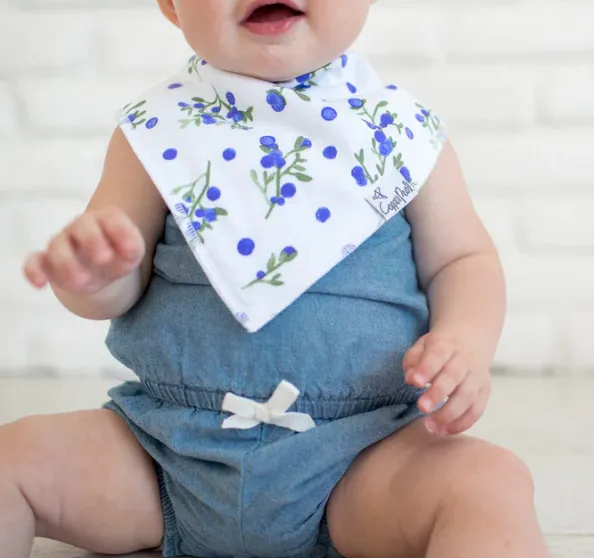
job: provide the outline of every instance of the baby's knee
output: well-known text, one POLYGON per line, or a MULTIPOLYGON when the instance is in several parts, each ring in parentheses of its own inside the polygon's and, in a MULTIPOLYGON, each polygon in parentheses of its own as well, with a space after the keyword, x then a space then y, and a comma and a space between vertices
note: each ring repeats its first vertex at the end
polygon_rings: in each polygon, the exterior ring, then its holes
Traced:
POLYGON ((26 447, 22 442, 19 435, 23 430, 23 425, 24 419, 0 426, 0 474, 4 477, 10 476, 11 472, 15 469, 20 458, 21 451, 26 447))
POLYGON ((0 470, 2 475, 12 478, 21 486, 28 484, 28 480, 38 478, 40 470, 46 463, 46 458, 51 450, 52 442, 58 433, 50 431, 45 424, 44 417, 30 416, 5 425, 0 426, 0 470))
POLYGON ((531 501, 534 494, 534 483, 532 475, 527 465, 514 453, 501 447, 477 440, 469 441, 464 451, 450 462, 451 467, 450 474, 458 480, 450 484, 449 495, 462 496, 465 500, 470 499, 475 500, 483 498, 490 501, 501 499, 507 501, 511 497, 531 501))

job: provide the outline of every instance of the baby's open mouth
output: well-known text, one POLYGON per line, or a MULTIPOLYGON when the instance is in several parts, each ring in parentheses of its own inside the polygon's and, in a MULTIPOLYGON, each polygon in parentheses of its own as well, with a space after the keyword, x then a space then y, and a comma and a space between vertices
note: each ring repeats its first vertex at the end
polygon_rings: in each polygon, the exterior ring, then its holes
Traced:
POLYGON ((260 2, 255 4, 251 11, 244 20, 243 24, 249 27, 254 26, 270 24, 279 24, 300 18, 305 15, 303 11, 301 11, 289 2, 260 2))

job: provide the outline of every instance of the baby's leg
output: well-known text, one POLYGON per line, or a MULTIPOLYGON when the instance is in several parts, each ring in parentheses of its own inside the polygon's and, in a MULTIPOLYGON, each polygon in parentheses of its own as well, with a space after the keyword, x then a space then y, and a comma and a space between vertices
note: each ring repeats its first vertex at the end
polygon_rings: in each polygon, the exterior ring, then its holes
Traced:
POLYGON ((107 409, 85 412, 28 418, 0 427, 0 546, 3 556, 14 558, 28 558, 34 536, 54 539, 97 553, 116 554, 159 547, 163 533, 163 523, 156 477, 151 460, 138 443, 121 418, 107 409))
POLYGON ((535 516, 532 479, 525 467, 517 458, 503 450, 485 442, 466 437, 438 438, 428 433, 420 421, 406 430, 376 445, 361 455, 334 492, 329 505, 328 517, 331 536, 338 551, 349 558, 384 558, 388 556, 401 558, 545 558, 549 555, 535 516))

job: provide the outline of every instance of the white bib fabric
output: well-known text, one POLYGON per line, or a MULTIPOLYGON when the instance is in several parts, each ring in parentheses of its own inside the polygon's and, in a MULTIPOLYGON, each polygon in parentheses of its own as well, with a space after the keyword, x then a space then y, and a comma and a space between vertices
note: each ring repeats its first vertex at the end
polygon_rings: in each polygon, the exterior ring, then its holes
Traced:
POLYGON ((247 331, 256 333, 399 212, 415 197, 433 170, 445 140, 441 120, 400 87, 385 86, 362 55, 350 52, 322 69, 287 82, 271 83, 218 70, 196 55, 180 73, 124 107, 119 117, 120 127, 170 209, 195 256, 219 296, 247 331))

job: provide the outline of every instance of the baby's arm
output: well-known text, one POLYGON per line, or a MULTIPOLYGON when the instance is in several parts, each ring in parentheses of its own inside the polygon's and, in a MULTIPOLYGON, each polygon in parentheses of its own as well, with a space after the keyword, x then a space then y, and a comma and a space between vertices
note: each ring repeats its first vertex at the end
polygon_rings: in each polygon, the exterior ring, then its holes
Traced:
POLYGON ((109 145, 101 180, 84 214, 58 234, 49 244, 45 251, 32 255, 25 264, 25 275, 34 286, 41 288, 49 283, 61 303, 72 312, 84 318, 99 320, 116 318, 131 308, 143 294, 151 275, 154 248, 163 230, 166 207, 161 197, 120 130, 116 128, 109 145))
POLYGON ((501 265, 494 245, 476 213, 467 191, 456 154, 448 142, 427 184, 406 211, 412 227, 415 253, 421 285, 428 293, 431 321, 430 333, 412 348, 404 362, 408 382, 421 387, 431 382, 432 386, 421 400, 419 405, 423 411, 430 412, 447 397, 451 398, 427 425, 443 433, 457 433, 470 427, 483 412, 490 392, 489 368, 501 333, 505 310, 505 286, 501 265))

